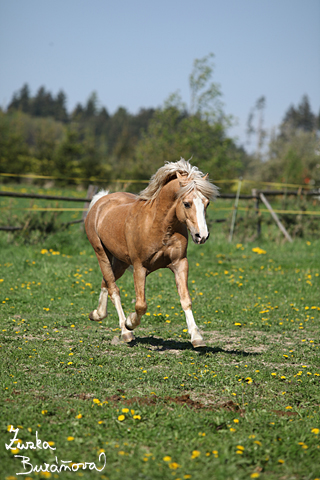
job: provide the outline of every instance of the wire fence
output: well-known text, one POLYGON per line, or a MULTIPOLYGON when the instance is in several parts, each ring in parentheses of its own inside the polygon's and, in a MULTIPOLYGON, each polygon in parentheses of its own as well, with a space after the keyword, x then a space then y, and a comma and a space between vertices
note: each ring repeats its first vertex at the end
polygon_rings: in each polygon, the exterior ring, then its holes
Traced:
MULTIPOLYGON (((320 189, 310 185, 291 184, 275 182, 260 182, 252 180, 240 179, 222 179, 214 182, 219 185, 226 184, 232 185, 232 190, 237 190, 227 193, 220 193, 219 200, 228 200, 235 203, 226 207, 222 207, 220 202, 212 203, 210 209, 214 212, 232 212, 232 221, 233 227, 236 220, 237 212, 247 212, 252 209, 252 205, 243 206, 239 205, 239 200, 254 200, 256 213, 259 215, 269 213, 273 216, 277 214, 311 216, 320 217, 320 189), (316 201, 315 210, 305 209, 301 210, 278 208, 272 208, 265 197, 270 196, 276 197, 281 196, 285 198, 292 196, 309 198, 313 197, 316 201), (244 185, 249 186, 255 186, 251 190, 251 194, 242 194, 241 191, 244 185), (267 208, 261 208, 259 204, 262 201, 267 208)), ((144 184, 149 182, 149 180, 130 179, 121 179, 111 180, 92 177, 88 179, 76 178, 62 178, 54 176, 47 176, 31 174, 20 174, 0 173, 0 177, 7 177, 26 179, 58 180, 91 181, 86 196, 70 196, 28 192, 24 191, 20 192, 12 186, 0 185, 0 199, 3 197, 21 199, 30 199, 43 201, 72 202, 84 203, 81 207, 53 206, 43 206, 33 205, 28 207, 19 205, 0 205, 0 211, 47 212, 69 212, 82 213, 82 218, 66 223, 70 224, 83 222, 85 218, 86 212, 93 195, 99 188, 98 186, 94 187, 93 183, 114 184, 123 184, 125 190, 131 184, 144 184)), ((0 226, 0 230, 8 230, 21 229, 21 226, 0 226)), ((222 220, 216 219, 215 221, 224 221, 222 220)))

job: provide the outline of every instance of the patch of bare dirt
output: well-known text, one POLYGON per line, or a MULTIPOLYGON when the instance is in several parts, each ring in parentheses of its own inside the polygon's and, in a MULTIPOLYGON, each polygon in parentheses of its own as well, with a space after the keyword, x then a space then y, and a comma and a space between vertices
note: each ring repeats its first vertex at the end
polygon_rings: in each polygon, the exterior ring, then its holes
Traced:
POLYGON ((204 403, 198 400, 193 400, 189 394, 185 394, 178 396, 173 397, 169 396, 162 398, 155 395, 147 396, 136 396, 129 398, 124 398, 120 395, 115 394, 106 398, 108 402, 120 403, 130 406, 134 404, 143 405, 156 405, 162 403, 167 404, 174 403, 178 405, 185 406, 194 409, 199 409, 214 410, 225 409, 225 410, 238 412, 239 414, 243 414, 245 411, 239 407, 239 405, 234 403, 232 400, 218 404, 214 404, 204 403))
POLYGON ((275 413, 279 416, 297 416, 298 414, 299 413, 289 411, 273 410, 271 411, 275 413))

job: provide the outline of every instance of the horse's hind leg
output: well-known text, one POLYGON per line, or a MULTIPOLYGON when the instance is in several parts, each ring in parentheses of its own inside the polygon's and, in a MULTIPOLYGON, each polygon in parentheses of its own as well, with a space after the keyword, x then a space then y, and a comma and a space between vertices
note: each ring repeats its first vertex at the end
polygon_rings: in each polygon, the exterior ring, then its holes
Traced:
POLYGON ((118 313, 122 337, 123 340, 127 342, 134 340, 134 336, 132 332, 126 328, 125 323, 126 319, 122 308, 119 289, 115 282, 125 271, 127 267, 124 263, 117 260, 106 250, 104 248, 100 241, 93 246, 103 275, 102 287, 99 300, 99 304, 96 310, 93 311, 88 317, 94 320, 102 313, 104 319, 107 313, 106 309, 107 307, 107 295, 109 295, 118 313))
POLYGON ((107 317, 108 313, 107 312, 108 292, 107 285, 104 279, 103 278, 101 286, 101 290, 99 298, 99 303, 97 309, 93 310, 89 315, 90 320, 96 321, 100 321, 107 317))
MULTIPOLYGON (((89 318, 94 321, 100 321, 107 317, 108 288, 104 278, 103 278, 101 286, 101 290, 100 294, 98 307, 89 314, 89 318)), ((113 273, 116 281, 122 276, 128 267, 127 265, 119 261, 114 257, 110 256, 108 258, 112 266, 113 273)))

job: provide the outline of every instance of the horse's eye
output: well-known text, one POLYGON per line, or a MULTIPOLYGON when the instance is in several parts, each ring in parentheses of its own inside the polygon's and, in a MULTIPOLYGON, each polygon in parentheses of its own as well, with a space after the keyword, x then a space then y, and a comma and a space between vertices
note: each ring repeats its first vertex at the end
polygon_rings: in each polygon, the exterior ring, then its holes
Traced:
POLYGON ((210 201, 209 201, 206 207, 207 209, 209 207, 210 203, 210 201))
POLYGON ((188 202, 183 202, 184 207, 188 209, 189 208, 191 207, 191 204, 188 202))

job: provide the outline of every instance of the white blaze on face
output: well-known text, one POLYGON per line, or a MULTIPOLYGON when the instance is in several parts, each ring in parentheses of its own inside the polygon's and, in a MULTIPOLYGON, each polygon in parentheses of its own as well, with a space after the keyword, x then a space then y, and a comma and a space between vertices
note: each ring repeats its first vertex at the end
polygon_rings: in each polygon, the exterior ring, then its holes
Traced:
POLYGON ((199 231, 199 232, 201 239, 203 238, 207 238, 208 234, 208 230, 205 218, 205 212, 204 205, 200 197, 198 196, 194 199, 194 203, 196 210, 196 214, 199 231))

